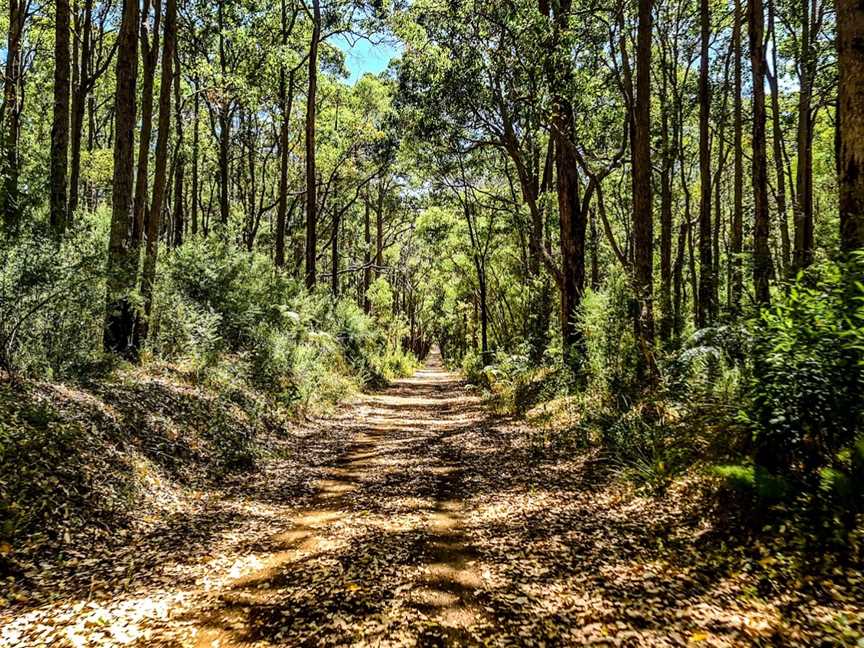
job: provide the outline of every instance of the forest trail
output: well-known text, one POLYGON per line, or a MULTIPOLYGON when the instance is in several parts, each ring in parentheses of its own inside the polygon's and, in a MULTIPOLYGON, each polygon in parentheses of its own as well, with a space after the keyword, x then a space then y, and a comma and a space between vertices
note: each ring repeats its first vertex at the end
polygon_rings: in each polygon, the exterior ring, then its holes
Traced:
POLYGON ((446 438, 480 422, 482 414, 477 397, 465 397, 460 377, 443 369, 439 355, 433 355, 424 369, 377 394, 365 395, 342 423, 356 426, 353 439, 343 455, 323 468, 312 502, 292 518, 292 527, 272 538, 259 568, 231 582, 213 604, 195 612, 191 623, 198 647, 246 645, 253 643, 350 642, 355 638, 393 639, 398 632, 407 640, 414 631, 421 640, 459 644, 468 639, 470 628, 482 613, 473 593, 483 586, 463 520, 463 466, 446 438), (395 628, 413 619, 413 628, 395 628))
POLYGON ((41 598, 0 613, 0 646, 116 646, 206 648, 285 646, 557 646, 562 645, 659 646, 813 645, 814 631, 838 615, 837 603, 774 580, 758 546, 736 545, 713 531, 719 512, 707 510, 685 485, 663 499, 633 492, 593 450, 552 443, 521 423, 491 415, 480 397, 433 358, 424 369, 382 391, 361 396, 330 419, 316 421, 293 453, 263 459, 259 470, 217 492, 204 495, 198 508, 184 511, 148 538, 134 540, 128 547, 77 561, 62 577, 43 581, 41 598))

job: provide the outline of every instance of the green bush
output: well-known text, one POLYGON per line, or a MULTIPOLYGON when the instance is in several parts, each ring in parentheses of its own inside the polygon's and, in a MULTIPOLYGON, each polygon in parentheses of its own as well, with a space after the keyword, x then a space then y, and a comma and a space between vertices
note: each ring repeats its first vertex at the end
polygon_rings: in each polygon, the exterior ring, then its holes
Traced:
POLYGON ((0 234, 0 368, 31 376, 64 377, 77 373, 97 360, 101 351, 101 335, 104 312, 104 295, 105 234, 102 221, 98 219, 93 224, 81 223, 59 244, 48 229, 38 222, 29 222, 16 235, 0 234))
POLYGON ((765 311, 754 328, 753 377, 749 387, 753 410, 747 414, 754 430, 757 463, 772 472, 787 474, 811 489, 817 486, 824 469, 849 470, 840 458, 841 453, 850 451, 861 429, 864 406, 864 355, 861 344, 864 334, 864 286, 854 278, 864 276, 860 259, 848 267, 829 262, 801 275, 772 309, 765 311))
POLYGON ((586 357, 584 373, 588 383, 588 388, 602 395, 602 400, 619 409, 627 408, 629 397, 637 392, 640 386, 634 383, 637 349, 633 333, 632 318, 630 314, 631 292, 628 279, 624 274, 618 273, 609 278, 607 287, 601 292, 587 291, 577 316, 577 323, 584 336, 586 357))

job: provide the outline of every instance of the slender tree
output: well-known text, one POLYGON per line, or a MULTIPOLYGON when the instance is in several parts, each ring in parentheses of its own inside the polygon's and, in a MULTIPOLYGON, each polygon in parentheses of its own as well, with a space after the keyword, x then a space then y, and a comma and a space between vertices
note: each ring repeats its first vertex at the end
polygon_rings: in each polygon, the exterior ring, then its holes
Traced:
POLYGON ((762 0, 748 0, 748 19, 753 91, 753 115, 752 138, 753 145, 752 184, 754 195, 754 229, 753 268, 754 290, 756 302, 764 305, 770 303, 770 280, 772 269, 769 242, 770 225, 769 216, 766 140, 766 122, 765 91, 766 65, 764 34, 764 9, 762 0))
POLYGON ((317 238, 317 217, 318 213, 317 194, 316 149, 315 151, 318 56, 319 43, 321 35, 321 21, 320 0, 312 0, 313 4, 312 15, 313 25, 308 64, 308 86, 305 131, 306 175, 306 205, 307 209, 306 222, 305 279, 307 288, 314 289, 316 282, 317 238))
POLYGON ((712 194, 710 125, 711 109, 711 90, 709 78, 710 66, 710 44, 711 32, 709 0, 700 0, 700 24, 701 28, 699 94, 699 156, 700 178, 699 247, 700 270, 697 321, 697 326, 703 328, 715 317, 715 283, 712 252, 711 198, 712 194))
POLYGON ((23 106, 23 87, 24 67, 22 47, 26 21, 30 10, 30 0, 9 0, 9 20, 4 81, 2 113, 3 132, 2 153, 2 192, 0 192, 0 206, 6 227, 11 230, 16 227, 19 221, 19 177, 20 173, 19 144, 23 106))
POLYGON ((135 286, 138 262, 138 247, 131 244, 129 234, 133 218, 134 147, 136 119, 136 92, 138 53, 137 31, 139 20, 138 0, 124 0, 118 43, 114 121, 114 161, 112 191, 112 213, 107 272, 107 304, 103 341, 105 350, 127 356, 133 355, 132 339, 135 317, 131 296, 135 286))
POLYGON ((167 182, 167 168, 171 115, 171 103, 173 72, 172 67, 175 57, 176 31, 176 0, 167 0, 165 16, 159 99, 159 110, 152 200, 147 221, 146 246, 142 272, 141 291, 143 306, 143 313, 139 314, 136 333, 136 345, 139 349, 147 339, 152 310, 159 236, 167 182))
POLYGON ((55 60, 54 83, 54 104, 51 135, 50 168, 51 197, 50 204, 50 218, 52 226, 56 232, 61 232, 66 228, 68 201, 67 194, 69 139, 70 101, 70 45, 71 23, 69 0, 55 0, 55 39, 54 56, 55 60))
POLYGON ((837 0, 837 42, 840 72, 838 105, 839 115, 839 154, 838 159, 840 194, 839 206, 840 212, 841 244, 845 251, 864 249, 864 100, 864 7, 856 0, 837 0))
POLYGON ((788 209, 787 200, 784 141, 779 83, 778 45, 776 33, 776 0, 769 0, 768 7, 769 32, 771 36, 772 69, 768 74, 768 79, 771 91, 773 152, 776 183, 776 194, 777 218, 780 226, 781 242, 781 258, 783 270, 787 272, 791 269, 791 245, 787 214, 788 209))
POLYGON ((141 94, 141 117, 138 144, 139 144, 135 182, 134 211, 132 234, 132 245, 139 246, 144 236, 147 215, 150 150, 153 120, 153 109, 155 78, 158 56, 162 7, 161 0, 144 0, 144 9, 141 14, 140 39, 142 73, 141 78, 142 89, 141 94), (153 11, 152 27, 150 24, 149 15, 151 3, 153 11))
MULTIPOLYGON (((179 247, 183 243, 185 231, 185 207, 184 202, 186 151, 184 144, 184 133, 181 94, 181 82, 179 48, 176 36, 174 36, 174 67, 173 80, 176 129, 176 146, 174 178, 174 203, 172 211, 173 219, 173 247, 179 247)), ((174 30, 176 34, 176 0, 175 1, 175 23, 174 30)))
POLYGON ((742 96, 743 76, 743 49, 742 44, 743 0, 734 0, 733 33, 734 63, 734 85, 733 118, 734 125, 733 148, 734 165, 733 176, 733 206, 729 254, 730 272, 730 310, 736 313, 740 311, 743 288, 743 270, 742 266, 743 242, 743 193, 744 177, 743 138, 743 100, 742 96))
POLYGON ((653 0, 638 0, 638 25, 636 55, 636 84, 632 144, 633 202, 634 278, 638 309, 635 320, 637 337, 642 351, 640 370, 643 378, 652 380, 656 374, 654 355, 653 277, 653 214, 651 176, 651 62, 653 7, 653 0))

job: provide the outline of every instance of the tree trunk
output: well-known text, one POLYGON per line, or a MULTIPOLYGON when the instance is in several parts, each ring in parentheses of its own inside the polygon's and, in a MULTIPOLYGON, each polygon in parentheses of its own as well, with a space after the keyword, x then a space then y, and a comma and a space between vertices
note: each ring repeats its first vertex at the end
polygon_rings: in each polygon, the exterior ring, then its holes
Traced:
POLYGON ((364 264, 362 288, 362 298, 363 310, 367 315, 371 313, 371 302, 368 293, 371 286, 372 278, 372 251, 371 228, 371 220, 369 194, 367 189, 364 202, 364 264))
POLYGON ((193 89, 195 94, 193 105, 193 127, 192 160, 191 195, 191 232, 193 237, 197 236, 199 228, 199 152, 200 148, 199 139, 199 119, 200 97, 197 81, 193 89))
MULTIPOLYGON (((670 137, 669 115, 670 111, 669 102, 665 90, 660 98, 662 111, 661 124, 661 136, 662 156, 660 177, 661 191, 661 226, 660 249, 661 282, 660 299, 661 303, 660 338, 665 342, 670 341, 673 331, 675 318, 672 299, 672 285, 673 277, 672 254, 673 204, 673 172, 675 161, 673 144, 670 137)), ((666 87, 666 72, 663 73, 664 87, 666 87)))
POLYGON ((340 293, 339 270, 340 260, 339 239, 341 220, 341 213, 336 207, 336 203, 334 200, 333 218, 331 242, 331 263, 332 269, 331 288, 333 296, 338 298, 340 293))
POLYGON ((714 296, 714 274, 713 261, 711 211, 712 191, 710 125, 711 101, 711 91, 709 79, 710 13, 708 0, 700 0, 701 50, 701 57, 699 87, 699 129, 700 133, 699 150, 700 184, 699 243, 700 273, 699 278, 699 294, 697 316, 697 328, 705 328, 715 317, 714 296))
POLYGON ((798 156, 796 179, 795 234, 794 263, 796 272, 808 267, 813 261, 814 228, 813 217, 813 156, 812 151, 813 135, 811 109, 815 69, 811 28, 810 0, 801 0, 802 16, 799 62, 800 70, 800 83, 798 107, 798 128, 797 132, 798 156))
POLYGON ((306 204, 307 208, 306 229, 306 257, 305 278, 307 288, 311 290, 316 285, 317 224, 317 190, 315 137, 316 133, 316 111, 319 39, 321 35, 321 21, 320 0, 313 0, 313 29, 309 56, 307 104, 305 130, 306 176, 306 204))
POLYGON ((69 0, 55 0, 54 96, 50 154, 50 219, 52 227, 56 233, 62 233, 67 225, 67 197, 70 103, 70 43, 71 25, 69 0))
POLYGON ((841 245, 846 252, 864 248, 864 168, 864 7, 857 0, 837 0, 837 39, 840 74, 839 89, 839 165, 841 245))
POLYGON ((384 266, 383 259, 383 251, 384 247, 383 243, 384 235, 383 229, 384 211, 384 183, 383 178, 379 184, 378 205, 376 211, 376 241, 375 270, 374 275, 376 279, 380 278, 384 266))
POLYGON ((78 70, 77 81, 73 88, 71 108, 70 165, 68 214, 71 222, 79 203, 81 152, 85 111, 91 82, 92 50, 92 22, 93 0, 85 0, 83 11, 84 19, 80 37, 81 41, 80 59, 75 61, 78 70))
POLYGON ((480 323, 481 331, 481 354, 485 365, 490 361, 490 355, 488 339, 488 328, 489 324, 488 309, 488 291, 485 270, 485 266, 479 261, 477 261, 479 292, 480 323))
MULTIPOLYGON (((218 110, 219 130, 219 152, 218 156, 219 174, 219 191, 220 227, 222 236, 227 238, 230 212, 230 145, 232 118, 230 102, 224 98, 220 101, 218 110)), ((218 5, 219 45, 219 63, 223 79, 228 75, 224 36, 224 0, 219 0, 218 5)))
POLYGON ((768 206, 765 89, 764 11, 762 0, 748 0, 750 52, 753 84, 753 116, 752 139, 753 152, 752 173, 752 185, 754 193, 754 234, 753 271, 755 299, 758 304, 765 305, 770 304, 770 281, 772 266, 769 244, 770 224, 768 206))
POLYGON ((788 209, 786 191, 786 181, 784 163, 784 146, 779 95, 779 73, 775 19, 775 0, 769 0, 769 28, 772 40, 772 47, 773 73, 769 75, 769 82, 771 93, 773 124, 773 150, 775 171, 777 186, 777 207, 781 238, 781 250, 783 270, 787 274, 791 267, 791 247, 787 213, 788 209))
POLYGON ((735 314, 740 313, 743 290, 743 265, 742 261, 743 245, 743 195, 744 173, 743 146, 743 100, 742 96, 743 74, 743 49, 742 44, 743 0, 735 0, 733 25, 734 69, 734 140, 733 207, 730 242, 730 310, 735 314))
MULTIPOLYGON (((175 34, 174 59, 174 74, 173 78, 176 127, 177 134, 176 153, 176 160, 174 176, 173 236, 173 247, 179 247, 183 242, 185 227, 184 187, 185 177, 185 167, 186 157, 184 143, 183 118, 181 100, 181 82, 179 48, 177 44, 175 34)), ((176 3, 175 5, 175 32, 176 30, 176 3)))
POLYGON ((583 353, 583 342, 575 319, 583 296, 585 275, 585 245, 586 223, 580 208, 579 191, 579 179, 577 162, 564 133, 569 133, 572 116, 572 109, 568 101, 560 97, 556 114, 560 114, 555 127, 558 138, 555 149, 562 263, 561 306, 561 319, 562 341, 565 366, 576 369, 583 353))
POLYGON ((136 346, 139 350, 147 339, 152 313, 153 297, 161 220, 165 195, 171 114, 171 100, 173 75, 172 66, 175 57, 176 21, 176 0, 167 0, 166 8, 159 101, 159 109, 152 202, 150 206, 146 237, 146 248, 142 274, 141 290, 143 305, 143 316, 139 316, 136 329, 136 346))
POLYGON ((112 214, 107 271, 107 299, 103 343, 105 350, 129 357, 133 355, 132 337, 134 326, 134 309, 130 299, 135 286, 138 261, 138 247, 130 244, 129 233, 133 217, 134 131, 136 124, 136 88, 138 55, 137 50, 137 33, 139 18, 138 0, 124 0, 118 43, 116 70, 114 160, 112 191, 112 214))
POLYGON ((654 356, 653 275, 653 216, 651 174, 651 90, 652 0, 639 0, 639 18, 636 54, 636 88, 634 126, 632 141, 633 187, 634 285, 638 306, 635 323, 635 330, 642 357, 639 369, 640 377, 652 382, 656 379, 657 371, 654 356))
POLYGON ((220 217, 219 224, 223 236, 227 236, 230 211, 230 148, 231 126, 231 117, 227 106, 219 106, 219 153, 218 157, 219 175, 219 213, 220 217))
POLYGON ((5 226, 10 230, 16 228, 19 221, 19 144, 21 124, 21 115, 23 108, 23 91, 22 87, 23 65, 21 49, 27 10, 25 0, 9 0, 9 23, 4 83, 3 126, 2 194, 0 199, 5 226))
POLYGON ((686 244, 689 226, 686 220, 681 223, 679 230, 677 244, 677 253, 673 269, 674 299, 674 310, 673 333, 676 341, 680 340, 683 328, 684 287, 683 270, 686 251, 686 244))
POLYGON ((152 43, 148 32, 147 24, 150 0, 145 0, 144 4, 145 10, 141 18, 141 30, 140 37, 142 73, 142 88, 141 119, 137 165, 137 172, 135 182, 134 211, 132 237, 132 244, 137 247, 143 239, 147 216, 148 192, 148 174, 153 115, 153 98, 156 67, 158 58, 159 28, 161 20, 161 0, 153 0, 153 24, 152 43))

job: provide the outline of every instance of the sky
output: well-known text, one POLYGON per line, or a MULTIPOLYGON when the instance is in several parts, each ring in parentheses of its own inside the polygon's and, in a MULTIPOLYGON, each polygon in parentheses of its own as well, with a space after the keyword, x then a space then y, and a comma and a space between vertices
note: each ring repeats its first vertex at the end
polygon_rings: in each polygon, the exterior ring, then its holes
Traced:
POLYGON ((380 44, 374 44, 365 39, 358 39, 353 44, 346 38, 341 36, 334 39, 338 47, 346 53, 346 64, 350 72, 348 83, 353 85, 364 74, 368 72, 376 75, 386 69, 391 59, 400 54, 400 49, 397 44, 388 39, 388 41, 380 44))

